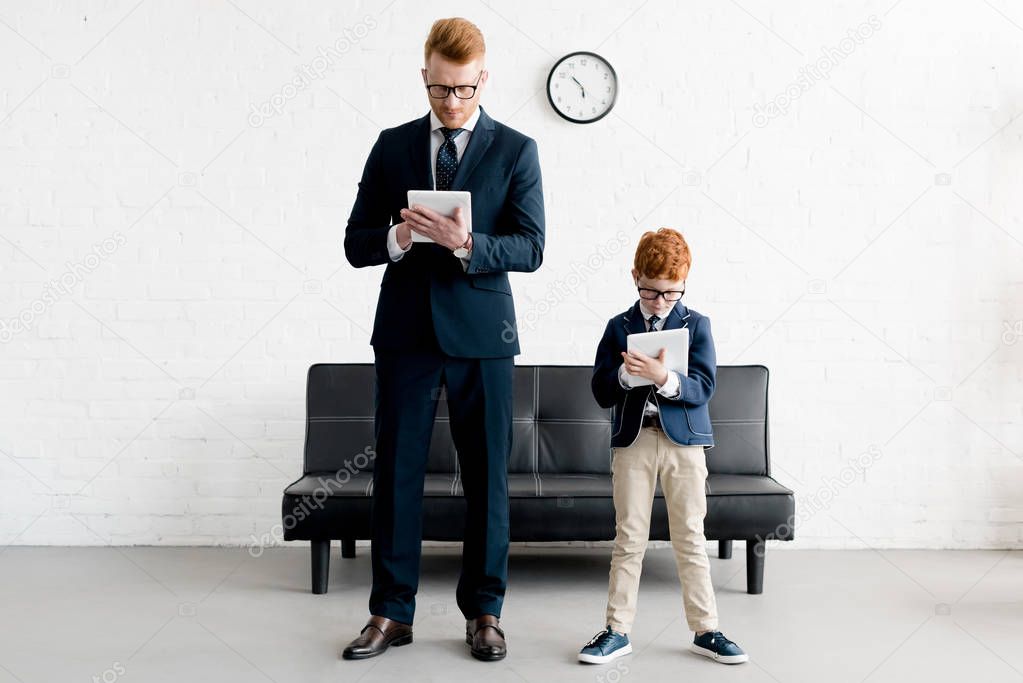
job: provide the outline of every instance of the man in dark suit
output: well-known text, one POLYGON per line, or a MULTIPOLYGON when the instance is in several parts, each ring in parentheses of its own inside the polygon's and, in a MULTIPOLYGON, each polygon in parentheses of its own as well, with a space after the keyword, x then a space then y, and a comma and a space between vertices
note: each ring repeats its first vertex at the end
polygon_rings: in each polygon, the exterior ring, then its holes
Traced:
POLYGON ((513 356, 520 354, 508 271, 533 272, 542 264, 545 230, 541 177, 535 140, 491 119, 478 103, 488 75, 484 67, 485 46, 479 28, 462 18, 435 21, 426 43, 423 78, 432 112, 424 117, 381 132, 366 163, 344 239, 346 257, 355 268, 385 264, 371 340, 376 364, 376 454, 373 477, 371 618, 360 634, 342 653, 346 659, 363 659, 411 642, 421 549, 421 520, 424 477, 438 397, 444 386, 466 503, 462 566, 456 597, 466 621, 466 640, 473 656, 487 661, 504 658, 507 647, 499 621, 506 584, 509 535, 507 460, 511 445, 513 356), (405 207, 409 189, 463 190, 472 192, 471 234, 464 215, 444 216, 423 207, 405 207), (412 231, 434 240, 412 244, 412 231))

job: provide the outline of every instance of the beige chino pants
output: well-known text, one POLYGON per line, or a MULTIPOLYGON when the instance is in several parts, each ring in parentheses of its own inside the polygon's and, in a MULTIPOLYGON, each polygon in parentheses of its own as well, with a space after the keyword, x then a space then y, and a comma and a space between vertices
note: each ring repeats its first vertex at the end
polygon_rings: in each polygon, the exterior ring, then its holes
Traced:
POLYGON ((642 562, 647 545, 656 484, 659 477, 667 508, 671 543, 682 588, 683 604, 688 626, 694 632, 718 629, 716 601, 709 571, 710 565, 705 546, 704 519, 706 512, 706 458, 703 446, 680 446, 673 443, 658 427, 643 427, 633 446, 615 448, 612 463, 613 496, 616 518, 616 535, 610 570, 606 622, 615 631, 629 634, 635 618, 642 562))

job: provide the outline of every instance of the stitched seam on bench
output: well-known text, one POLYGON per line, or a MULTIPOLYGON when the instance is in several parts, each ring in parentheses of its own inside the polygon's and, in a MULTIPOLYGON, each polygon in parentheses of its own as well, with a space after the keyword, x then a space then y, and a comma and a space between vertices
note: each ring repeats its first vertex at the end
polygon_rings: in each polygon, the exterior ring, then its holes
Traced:
POLYGON ((456 449, 455 458, 455 470, 453 479, 451 483, 451 495, 455 495, 455 494, 460 477, 460 462, 458 458, 457 450, 456 449))
POLYGON ((539 424, 540 420, 539 411, 539 367, 534 367, 533 416, 534 423, 533 436, 534 446, 533 471, 535 486, 535 495, 539 498, 542 494, 542 485, 539 470, 539 424))
MULTIPOLYGON (((326 418, 309 418, 309 421, 314 422, 374 422, 374 416, 365 416, 361 417, 348 417, 326 418)), ((512 422, 527 423, 531 423, 537 421, 532 418, 512 418, 512 422)), ((434 418, 436 422, 450 422, 450 418, 438 416, 434 418)), ((595 422, 605 422, 601 420, 591 420, 595 422)))

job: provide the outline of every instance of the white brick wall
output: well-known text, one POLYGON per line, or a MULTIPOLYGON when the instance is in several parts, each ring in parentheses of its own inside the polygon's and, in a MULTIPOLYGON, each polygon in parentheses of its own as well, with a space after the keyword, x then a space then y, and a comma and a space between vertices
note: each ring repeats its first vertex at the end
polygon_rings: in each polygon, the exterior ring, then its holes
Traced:
POLYGON ((538 273, 512 275, 522 331, 523 363, 589 363, 606 318, 630 305, 629 257, 642 230, 668 225, 683 230, 695 254, 687 301, 712 318, 721 363, 765 363, 772 371, 772 449, 776 476, 799 492, 798 547, 1019 547, 1023 545, 1023 50, 1021 7, 1010 2, 738 3, 237 2, 0 3, 0 544, 248 544, 279 524, 281 488, 301 471, 305 369, 315 361, 365 361, 380 269, 355 270, 343 259, 342 234, 360 171, 377 131, 426 113, 417 67, 429 22, 440 16, 468 15, 485 30, 489 48, 490 85, 483 99, 488 112, 537 139, 544 171, 548 233, 545 266, 538 273), (573 126, 550 111, 542 90, 549 67, 561 53, 588 48, 606 56, 618 71, 623 94, 612 115, 595 125, 573 126), (294 92, 286 84, 327 64, 318 55, 336 45, 331 63, 294 92), (578 266, 596 253, 597 270, 578 281, 578 266), (276 97, 280 113, 252 114, 276 97), (870 466, 851 470, 848 461, 865 453, 870 466), (619 244, 617 256, 599 257, 601 246, 619 244))

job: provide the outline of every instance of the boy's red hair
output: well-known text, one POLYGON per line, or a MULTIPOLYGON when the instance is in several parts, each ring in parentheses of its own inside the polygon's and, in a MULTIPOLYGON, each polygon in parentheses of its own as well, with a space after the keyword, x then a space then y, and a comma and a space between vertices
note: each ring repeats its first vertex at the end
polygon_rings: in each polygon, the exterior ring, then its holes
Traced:
POLYGON ((683 236, 674 229, 663 227, 654 232, 650 231, 643 234, 637 246, 634 262, 634 266, 640 275, 648 279, 660 279, 676 281, 685 279, 691 265, 691 255, 689 247, 683 236))

